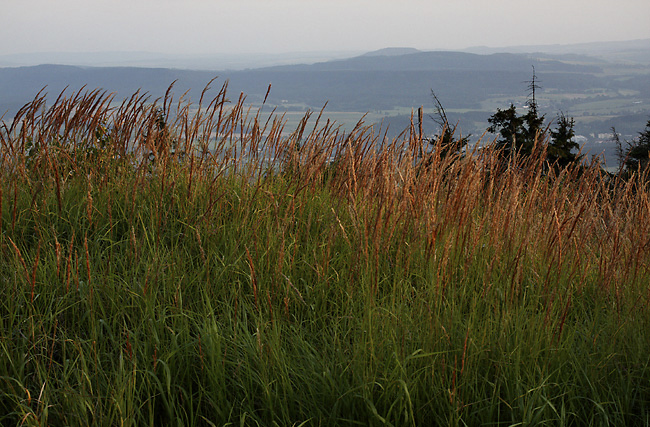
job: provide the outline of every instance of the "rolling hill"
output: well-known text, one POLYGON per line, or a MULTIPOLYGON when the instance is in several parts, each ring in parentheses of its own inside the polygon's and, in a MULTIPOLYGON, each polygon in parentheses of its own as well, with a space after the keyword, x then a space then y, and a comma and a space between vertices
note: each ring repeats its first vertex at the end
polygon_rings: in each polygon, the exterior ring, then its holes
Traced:
POLYGON ((116 101, 128 97, 138 90, 148 93, 152 100, 163 96, 169 85, 176 80, 174 91, 177 97, 189 90, 187 96, 195 101, 209 80, 219 77, 213 85, 218 89, 227 79, 231 98, 243 92, 251 104, 261 103, 270 83, 272 88, 267 104, 278 106, 280 111, 302 111, 321 108, 327 101, 329 111, 350 112, 375 112, 379 117, 383 113, 396 132, 407 119, 406 111, 421 106, 432 106, 430 91, 434 91, 445 107, 451 120, 462 122, 469 133, 480 134, 487 125, 485 119, 499 108, 506 108, 511 103, 523 107, 528 94, 526 88, 534 67, 541 89, 538 99, 541 109, 551 118, 560 111, 575 117, 578 132, 594 139, 598 133, 607 132, 613 123, 620 123, 623 135, 633 135, 645 125, 646 118, 650 115, 650 67, 643 65, 644 55, 650 52, 650 41, 645 41, 648 48, 641 42, 603 45, 603 55, 595 55, 596 45, 582 46, 573 53, 566 47, 539 49, 534 53, 492 52, 486 54, 446 51, 420 51, 409 48, 388 48, 349 58, 306 64, 284 65, 242 70, 218 71, 131 67, 90 67, 51 65, 0 68, 0 113, 6 120, 43 88, 53 101, 64 88, 70 93, 84 87, 88 89, 100 88, 116 94, 116 101), (630 52, 638 52, 639 62, 629 63, 630 52), (626 58, 620 62, 613 61, 617 57, 626 58))

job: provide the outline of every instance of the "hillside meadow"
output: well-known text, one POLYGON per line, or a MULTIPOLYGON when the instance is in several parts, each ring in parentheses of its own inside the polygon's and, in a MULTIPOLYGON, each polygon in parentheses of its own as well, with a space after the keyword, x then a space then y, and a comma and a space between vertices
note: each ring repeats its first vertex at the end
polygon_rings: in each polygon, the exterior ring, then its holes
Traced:
POLYGON ((120 104, 104 91, 63 94, 49 104, 40 94, 0 129, 0 424, 32 426, 94 425, 297 426, 374 425, 650 425, 650 204, 647 174, 638 173, 625 181, 602 171, 597 164, 558 169, 545 164, 545 135, 541 135, 532 156, 506 158, 487 141, 473 151, 441 157, 440 141, 429 147, 414 125, 392 141, 360 122, 350 133, 310 111, 295 129, 286 128, 283 116, 246 109, 243 95, 229 100, 225 84, 204 92, 197 105, 173 96, 171 86, 164 98, 154 100, 138 92, 120 104))

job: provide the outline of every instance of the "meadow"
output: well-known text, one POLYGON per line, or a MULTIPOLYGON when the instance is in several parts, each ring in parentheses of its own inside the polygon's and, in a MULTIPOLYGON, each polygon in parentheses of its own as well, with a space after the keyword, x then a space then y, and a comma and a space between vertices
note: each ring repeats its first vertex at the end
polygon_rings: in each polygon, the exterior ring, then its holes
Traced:
POLYGON ((558 169, 546 165, 544 134, 530 157, 507 157, 486 143, 471 152, 441 156, 440 142, 425 148, 416 124, 391 141, 360 123, 349 132, 310 111, 294 129, 287 129, 284 117, 246 109, 243 95, 230 100, 225 86, 205 90, 197 105, 173 96, 173 87, 159 100, 138 92, 118 105, 111 95, 97 90, 62 95, 49 105, 40 94, 0 130, 0 424, 32 426, 95 425, 297 426, 376 425, 650 425, 650 204, 647 172, 623 180, 604 172, 597 164, 558 169))

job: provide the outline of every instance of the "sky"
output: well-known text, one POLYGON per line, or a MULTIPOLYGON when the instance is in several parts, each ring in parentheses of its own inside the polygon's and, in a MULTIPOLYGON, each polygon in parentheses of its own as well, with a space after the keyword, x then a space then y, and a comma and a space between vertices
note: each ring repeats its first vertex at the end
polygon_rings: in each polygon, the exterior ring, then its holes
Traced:
POLYGON ((0 54, 48 52, 71 52, 142 51, 173 54, 270 53, 329 51, 367 51, 388 47, 412 47, 425 50, 444 49, 460 49, 475 46, 503 47, 521 45, 560 44, 641 39, 650 38, 650 0, 318 0, 0 0, 0 54))

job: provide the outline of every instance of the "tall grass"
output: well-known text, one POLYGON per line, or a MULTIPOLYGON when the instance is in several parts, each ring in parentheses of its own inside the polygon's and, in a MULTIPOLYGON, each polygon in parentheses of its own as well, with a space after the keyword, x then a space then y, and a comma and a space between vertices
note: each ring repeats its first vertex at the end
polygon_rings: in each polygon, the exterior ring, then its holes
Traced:
POLYGON ((61 95, 50 107, 41 93, 0 129, 0 287, 0 422, 9 425, 576 425, 650 425, 649 307, 650 218, 647 179, 638 175, 627 181, 614 180, 595 166, 556 170, 545 165, 543 139, 531 157, 508 159, 489 147, 463 155, 440 157, 441 149, 422 150, 423 139, 412 128, 391 142, 361 121, 349 134, 319 115, 308 113, 296 130, 285 129, 283 117, 246 109, 244 95, 230 102, 224 84, 215 96, 207 86, 197 106, 170 91, 157 101, 138 93, 121 103, 100 90, 61 95))

